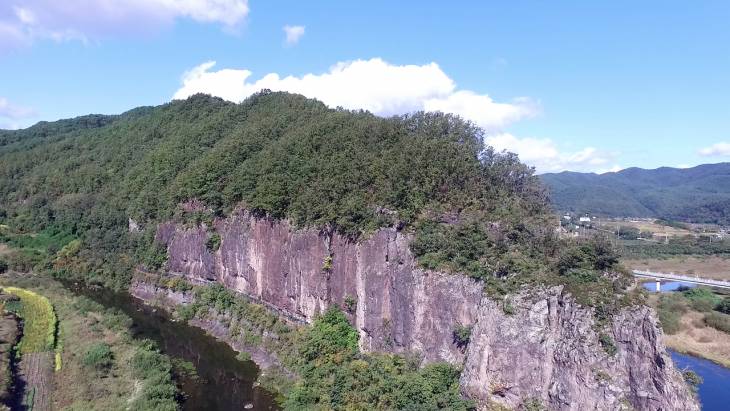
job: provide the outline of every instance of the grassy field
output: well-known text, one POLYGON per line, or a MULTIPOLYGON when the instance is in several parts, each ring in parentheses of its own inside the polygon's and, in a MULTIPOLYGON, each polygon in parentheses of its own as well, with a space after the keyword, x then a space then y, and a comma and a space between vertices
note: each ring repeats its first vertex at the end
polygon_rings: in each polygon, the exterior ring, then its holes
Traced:
MULTIPOLYGON (((46 297, 54 306, 58 320, 58 341, 63 342, 62 367, 51 375, 52 394, 50 398, 51 409, 71 411, 118 410, 174 410, 178 407, 174 397, 177 391, 172 379, 170 360, 145 343, 132 338, 129 329, 131 319, 118 311, 108 310, 87 298, 74 295, 57 282, 42 276, 7 274, 0 277, 0 284, 3 288, 18 287, 46 297), (99 352, 99 347, 103 348, 101 357, 95 357, 99 352), (148 359, 150 362, 140 364, 140 359, 148 359)), ((52 352, 46 352, 48 363, 52 362, 52 352)))
POLYGON ((20 298, 20 304, 17 313, 24 321, 23 330, 23 334, 19 346, 21 354, 41 352, 55 350, 56 344, 57 318, 54 309, 49 300, 45 297, 32 291, 16 287, 5 287, 4 291, 8 293, 13 294, 20 298))
POLYGON ((715 256, 683 256, 679 257, 672 257, 661 259, 656 258, 638 259, 628 259, 621 261, 627 268, 680 274, 696 276, 721 280, 730 280, 730 258, 715 256))
POLYGON ((691 230, 663 225, 650 221, 601 221, 600 224, 601 228, 615 230, 619 227, 632 227, 644 232, 651 232, 662 236, 677 237, 694 234, 691 230))

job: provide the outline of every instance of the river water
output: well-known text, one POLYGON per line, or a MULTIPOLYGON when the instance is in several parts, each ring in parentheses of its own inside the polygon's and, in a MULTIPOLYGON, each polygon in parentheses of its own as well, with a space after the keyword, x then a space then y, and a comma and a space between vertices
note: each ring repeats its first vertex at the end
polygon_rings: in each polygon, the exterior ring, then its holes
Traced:
MULTIPOLYGON (((692 288, 696 287, 696 284, 688 283, 677 281, 661 281, 660 291, 661 293, 675 291, 681 288, 692 288)), ((656 292, 656 281, 649 281, 647 282, 643 282, 643 287, 648 291, 652 292, 656 292)))
POLYGON ((730 369, 716 364, 710 361, 691 356, 670 351, 671 356, 676 366, 680 369, 688 368, 698 374, 703 379, 703 383, 699 387, 698 391, 703 411, 726 411, 730 410, 730 369))
POLYGON ((83 295, 109 308, 119 309, 133 319, 132 333, 135 338, 154 340, 162 351, 172 357, 184 359, 194 364, 198 374, 197 378, 183 377, 180 382, 186 398, 183 404, 183 410, 227 411, 242 410, 248 404, 252 405, 254 410, 279 410, 272 394, 254 385, 260 369, 251 361, 241 361, 236 358, 236 352, 226 344, 217 340, 200 329, 183 323, 174 321, 162 310, 145 305, 139 300, 126 293, 97 288, 92 289, 75 286, 67 287, 77 294, 83 295))

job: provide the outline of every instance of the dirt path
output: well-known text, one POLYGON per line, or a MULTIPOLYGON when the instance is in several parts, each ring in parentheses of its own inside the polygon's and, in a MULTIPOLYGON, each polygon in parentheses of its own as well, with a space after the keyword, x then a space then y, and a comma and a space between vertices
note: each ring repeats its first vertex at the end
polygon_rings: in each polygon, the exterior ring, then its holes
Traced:
POLYGON ((48 411, 51 409, 50 405, 53 371, 53 353, 49 352, 42 352, 38 353, 29 353, 22 356, 20 363, 20 377, 25 383, 25 399, 32 399, 32 408, 29 400, 27 404, 27 410, 38 411, 48 411))

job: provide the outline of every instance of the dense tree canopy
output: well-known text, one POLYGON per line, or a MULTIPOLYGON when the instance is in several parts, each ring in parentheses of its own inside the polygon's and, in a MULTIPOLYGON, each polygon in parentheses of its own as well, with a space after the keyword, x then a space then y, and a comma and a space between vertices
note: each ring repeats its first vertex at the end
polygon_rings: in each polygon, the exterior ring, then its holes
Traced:
POLYGON ((223 216, 242 206, 262 216, 290 219, 297 226, 313 226, 359 239, 380 227, 395 226, 414 233, 412 249, 424 267, 464 273, 486 280, 555 274, 560 245, 549 223, 550 213, 547 197, 533 170, 509 153, 498 153, 483 144, 483 132, 471 123, 444 113, 421 113, 385 119, 366 112, 329 109, 323 103, 297 95, 263 91, 236 105, 203 94, 157 107, 141 107, 118 116, 93 115, 51 123, 40 123, 25 130, 0 132, 0 221, 17 233, 48 233, 48 238, 78 239, 73 246, 46 263, 56 269, 90 273, 102 281, 123 284, 131 266, 142 261, 154 268, 164 264, 164 253, 151 244, 155 225, 164 220, 199 221, 223 216), (143 228, 142 234, 131 236, 127 231, 129 217, 143 228), (205 210, 192 213, 180 206, 187 201, 197 201, 205 210))

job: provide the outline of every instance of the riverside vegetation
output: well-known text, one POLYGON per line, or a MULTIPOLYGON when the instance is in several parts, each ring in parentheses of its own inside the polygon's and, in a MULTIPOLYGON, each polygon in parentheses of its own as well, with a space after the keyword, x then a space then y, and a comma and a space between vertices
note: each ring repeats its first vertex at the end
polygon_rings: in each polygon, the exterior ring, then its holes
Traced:
MULTIPOLYGON (((147 275, 144 281, 172 291, 191 293, 194 302, 176 308, 176 315, 183 320, 200 320, 223 321, 229 329, 230 338, 243 342, 246 347, 263 347, 278 358, 278 365, 264 371, 260 379, 264 386, 284 395, 284 408, 293 410, 328 409, 362 409, 465 410, 474 408, 474 404, 461 398, 459 391, 459 369, 447 363, 434 363, 419 369, 420 358, 385 354, 365 354, 358 351, 358 333, 350 324, 344 312, 338 307, 333 307, 321 315, 308 327, 290 323, 271 313, 264 307, 218 284, 194 287, 178 277, 170 278, 147 275), (295 371, 297 378, 285 370, 295 371)), ((244 354, 241 359, 249 358, 244 354)))
MULTIPOLYGON (((151 271, 164 269, 166 251, 154 241, 157 224, 167 221, 211 226, 211 222, 242 206, 261 218, 288 219, 297 227, 316 227, 326 232, 338 232, 356 241, 383 227, 395 227, 412 234, 411 249, 422 267, 470 276, 485 283, 485 290, 497 299, 524 288, 561 285, 582 304, 594 307, 599 327, 621 307, 641 301, 638 294, 626 291, 632 279, 619 265, 615 249, 605 240, 576 241, 557 238, 547 194, 532 170, 510 153, 500 153, 483 144, 483 130, 448 113, 423 113, 382 119, 367 112, 328 109, 322 103, 292 94, 263 91, 236 105, 203 94, 157 107, 141 107, 118 116, 94 115, 36 125, 24 130, 0 132, 0 240, 15 249, 2 257, 11 269, 46 272, 62 278, 75 278, 116 288, 128 287, 135 267, 142 265, 151 271), (196 203, 195 212, 183 204, 196 203)), ((337 313, 329 313, 311 327, 294 333, 297 342, 320 338, 330 354, 310 359, 304 351, 290 357, 306 359, 305 363, 290 364, 313 389, 293 388, 286 402, 293 408, 307 404, 363 404, 367 401, 386 401, 391 404, 419 404, 425 408, 466 407, 456 394, 457 371, 444 365, 416 369, 413 362, 398 356, 364 356, 334 333, 316 333, 330 328, 349 336, 337 313), (347 387, 373 387, 364 398, 353 398, 347 387)), ((97 347, 91 358, 104 358, 104 347, 97 347)), ((216 249, 220 243, 211 235, 208 248, 216 249)), ((614 342, 601 340, 608 352, 614 342)))
MULTIPOLYGON (((0 281, 5 290, 22 295, 18 305, 5 308, 16 310, 24 316, 24 334, 20 344, 21 357, 36 350, 47 350, 54 346, 53 338, 56 334, 63 347, 57 351, 55 371, 47 387, 36 387, 34 395, 36 399, 42 394, 38 390, 46 390, 54 409, 67 410, 110 410, 119 409, 152 410, 177 410, 179 406, 179 392, 173 380, 174 371, 173 362, 148 341, 137 341, 132 338, 129 329, 132 321, 120 312, 108 310, 86 298, 75 296, 56 282, 46 277, 24 274, 5 274, 0 281)), ((33 408, 33 402, 24 401, 29 410, 33 408)))
POLYGON ((667 345, 678 351, 694 354, 730 367, 730 296, 715 293, 704 287, 682 289, 677 292, 667 293, 651 299, 657 310, 659 319, 666 334, 667 345))

